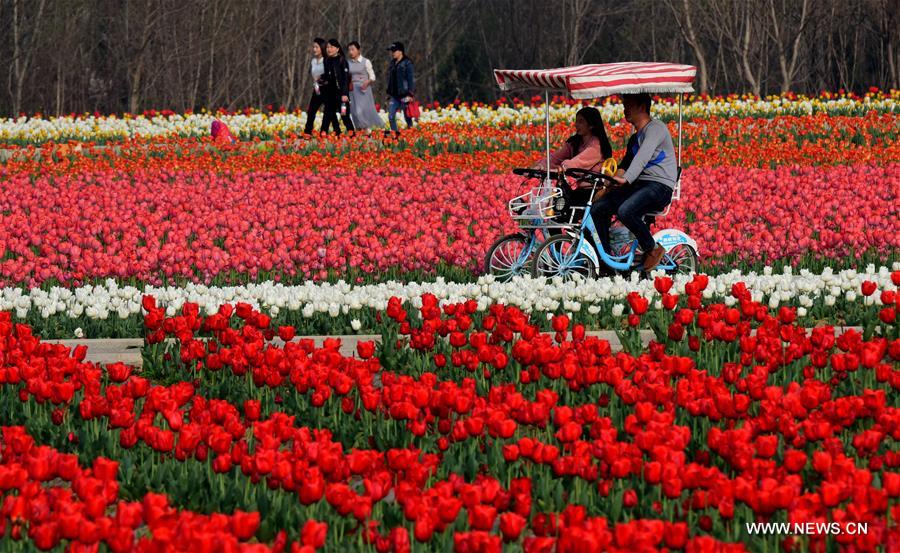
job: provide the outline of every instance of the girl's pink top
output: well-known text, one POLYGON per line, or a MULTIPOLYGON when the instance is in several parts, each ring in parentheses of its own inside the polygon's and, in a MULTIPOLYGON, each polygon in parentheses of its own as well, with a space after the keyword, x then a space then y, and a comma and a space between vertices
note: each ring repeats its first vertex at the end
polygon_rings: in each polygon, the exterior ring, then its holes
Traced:
MULTIPOLYGON (((584 140, 578 152, 574 153, 571 145, 567 141, 557 150, 551 153, 550 159, 551 169, 555 168, 572 169, 576 168, 590 170, 596 168, 603 160, 599 139, 595 136, 591 136, 586 140, 584 140)), ((546 160, 539 160, 534 166, 539 168, 545 165, 546 160)))

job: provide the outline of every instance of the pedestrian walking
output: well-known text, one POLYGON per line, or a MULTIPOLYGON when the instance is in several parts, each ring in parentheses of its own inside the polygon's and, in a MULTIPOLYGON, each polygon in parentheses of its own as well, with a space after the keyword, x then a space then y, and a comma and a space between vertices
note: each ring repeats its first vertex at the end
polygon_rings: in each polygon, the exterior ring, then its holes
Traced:
POLYGON ((376 79, 374 71, 370 60, 362 56, 359 42, 353 41, 348 44, 348 52, 349 58, 348 62, 351 81, 350 95, 351 115, 355 129, 383 128, 384 122, 375 107, 375 102, 372 87, 376 79))
POLYGON ((350 106, 349 89, 350 81, 348 64, 340 43, 337 39, 330 39, 326 44, 322 91, 324 99, 325 112, 321 130, 327 134, 331 126, 337 135, 342 134, 338 120, 339 115, 349 133, 355 130, 350 117, 350 106))
POLYGON ((310 64, 310 72, 313 84, 313 89, 306 113, 306 120, 304 132, 307 136, 312 133, 317 112, 323 104, 323 97, 321 93, 321 79, 324 72, 324 58, 326 41, 321 38, 315 38, 311 44, 312 57, 310 64))
POLYGON ((388 109, 390 128, 395 134, 399 134, 396 121, 396 114, 398 110, 402 110, 408 127, 413 127, 413 120, 406 111, 406 104, 412 101, 415 89, 414 82, 414 67, 412 62, 405 52, 405 48, 402 42, 394 42, 387 48, 391 53, 391 60, 388 70, 387 92, 389 96, 389 109, 388 109))

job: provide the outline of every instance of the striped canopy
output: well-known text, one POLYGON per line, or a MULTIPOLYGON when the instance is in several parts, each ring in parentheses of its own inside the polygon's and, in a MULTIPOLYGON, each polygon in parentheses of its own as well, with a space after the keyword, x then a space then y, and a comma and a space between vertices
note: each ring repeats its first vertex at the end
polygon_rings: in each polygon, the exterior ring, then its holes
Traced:
POLYGON ((543 70, 518 70, 494 69, 494 76, 500 88, 506 90, 516 87, 539 88, 566 91, 575 99, 589 99, 614 95, 644 93, 656 94, 661 93, 690 93, 694 91, 691 85, 697 72, 695 66, 667 63, 643 62, 620 62, 622 63, 594 64, 543 70))

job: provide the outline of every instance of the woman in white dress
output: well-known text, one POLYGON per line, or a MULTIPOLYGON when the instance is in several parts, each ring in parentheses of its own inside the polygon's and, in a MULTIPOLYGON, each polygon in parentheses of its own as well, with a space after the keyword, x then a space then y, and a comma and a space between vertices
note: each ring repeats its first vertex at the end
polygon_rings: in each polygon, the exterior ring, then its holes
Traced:
POLYGON ((350 104, 352 120, 356 129, 379 128, 384 127, 384 122, 375 107, 374 96, 371 85, 375 82, 375 74, 370 61, 362 56, 359 43, 354 41, 348 44, 348 51, 349 57, 348 62, 352 85, 350 92, 351 99, 350 104))

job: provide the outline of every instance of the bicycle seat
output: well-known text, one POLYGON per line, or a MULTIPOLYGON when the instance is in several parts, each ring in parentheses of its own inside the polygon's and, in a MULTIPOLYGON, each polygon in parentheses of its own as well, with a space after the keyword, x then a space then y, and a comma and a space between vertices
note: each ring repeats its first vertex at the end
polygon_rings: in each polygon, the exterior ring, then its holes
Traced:
POLYGON ((644 214, 643 217, 645 220, 652 219, 652 221, 648 221, 648 224, 652 224, 657 217, 662 217, 666 215, 669 211, 671 206, 671 202, 661 210, 644 214))
POLYGON ((670 202, 661 210, 654 212, 649 213, 644 216, 646 217, 654 217, 652 218, 661 217, 667 215, 674 201, 680 199, 681 183, 680 177, 681 175, 681 169, 679 166, 678 171, 678 179, 673 190, 672 196, 670 202))

